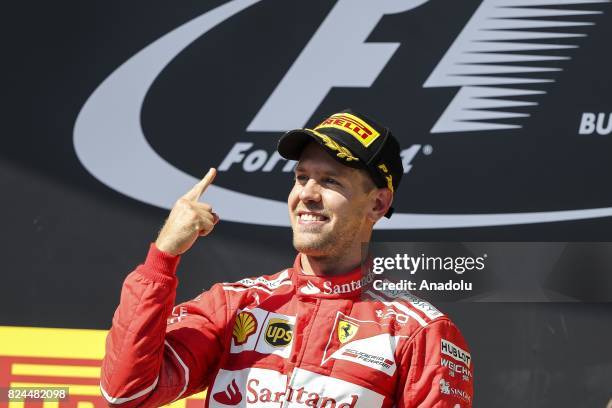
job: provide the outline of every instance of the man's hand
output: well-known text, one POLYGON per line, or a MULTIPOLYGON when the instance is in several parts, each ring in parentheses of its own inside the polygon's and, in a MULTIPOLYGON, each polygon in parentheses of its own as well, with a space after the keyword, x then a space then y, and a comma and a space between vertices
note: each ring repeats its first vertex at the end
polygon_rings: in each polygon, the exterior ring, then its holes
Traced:
POLYGON ((213 181, 216 175, 216 169, 211 168, 201 181, 194 186, 190 191, 177 200, 170 213, 155 243, 156 247, 160 250, 173 255, 179 255, 189 250, 199 236, 205 236, 209 234, 220 219, 213 211, 209 204, 199 202, 198 200, 207 188, 213 181))

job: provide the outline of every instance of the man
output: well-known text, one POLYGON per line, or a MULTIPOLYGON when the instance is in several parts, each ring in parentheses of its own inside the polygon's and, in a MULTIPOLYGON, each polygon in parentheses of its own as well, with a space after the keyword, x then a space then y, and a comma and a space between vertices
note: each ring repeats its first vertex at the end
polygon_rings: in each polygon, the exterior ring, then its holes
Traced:
POLYGON ((414 297, 390 298, 367 287, 368 275, 364 273, 362 243, 369 243, 374 223, 392 213, 391 204, 402 175, 399 144, 388 130, 367 117, 347 110, 333 115, 313 129, 299 129, 284 134, 277 148, 285 158, 299 160, 295 170, 295 182, 287 200, 295 247, 298 253, 293 267, 272 275, 215 285, 209 291, 173 309, 177 280, 175 273, 180 258, 200 236, 208 235, 220 219, 209 205, 198 201, 216 175, 213 168, 201 181, 176 202, 155 243, 151 245, 146 261, 127 277, 107 341, 107 350, 102 369, 101 391, 110 404, 123 407, 159 406, 207 389, 206 407, 316 407, 339 408, 370 407, 471 407, 473 368, 465 340, 450 320, 432 306, 414 297))

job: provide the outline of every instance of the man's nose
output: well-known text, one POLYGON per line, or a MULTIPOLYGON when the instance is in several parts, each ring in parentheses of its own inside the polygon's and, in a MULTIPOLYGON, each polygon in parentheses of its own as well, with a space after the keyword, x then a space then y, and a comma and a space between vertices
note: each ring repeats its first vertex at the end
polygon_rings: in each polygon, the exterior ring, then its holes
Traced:
POLYGON ((320 186, 314 179, 310 179, 303 187, 299 195, 300 200, 304 202, 313 202, 311 201, 317 202, 321 201, 320 186))

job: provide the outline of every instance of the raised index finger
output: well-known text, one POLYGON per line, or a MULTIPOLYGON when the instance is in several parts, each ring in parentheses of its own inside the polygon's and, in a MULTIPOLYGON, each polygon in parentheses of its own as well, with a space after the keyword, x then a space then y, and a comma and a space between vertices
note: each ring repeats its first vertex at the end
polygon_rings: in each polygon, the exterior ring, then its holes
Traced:
POLYGON ((197 183, 184 197, 190 200, 195 201, 199 200, 201 196, 207 188, 213 181, 215 178, 217 173, 215 168, 210 168, 210 169, 200 182, 197 183))

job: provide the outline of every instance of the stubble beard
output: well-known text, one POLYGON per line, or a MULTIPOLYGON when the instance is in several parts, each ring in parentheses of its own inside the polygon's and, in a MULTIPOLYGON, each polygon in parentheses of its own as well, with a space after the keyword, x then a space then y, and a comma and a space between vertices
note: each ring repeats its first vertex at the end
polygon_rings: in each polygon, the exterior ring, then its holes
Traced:
POLYGON ((293 237, 293 245, 298 252, 308 255, 319 256, 323 256, 330 255, 334 248, 336 242, 333 238, 332 234, 328 233, 300 232, 294 232, 293 237))
POLYGON ((300 231, 299 232, 293 231, 293 244, 295 249, 300 253, 318 258, 342 257, 352 245, 358 234, 358 226, 354 225, 340 229, 339 231, 300 231))

